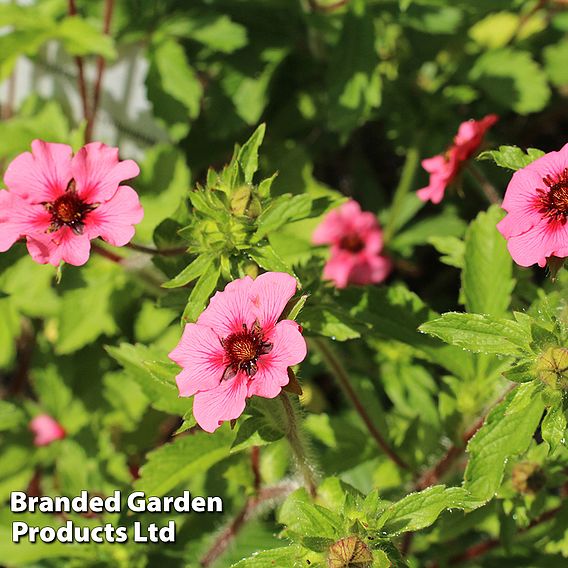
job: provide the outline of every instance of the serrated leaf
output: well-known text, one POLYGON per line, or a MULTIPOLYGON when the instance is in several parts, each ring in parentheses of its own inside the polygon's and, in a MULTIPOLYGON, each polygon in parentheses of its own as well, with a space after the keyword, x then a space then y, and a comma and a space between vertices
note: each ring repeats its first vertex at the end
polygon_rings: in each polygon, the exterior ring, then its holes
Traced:
POLYGON ((568 85, 568 67, 565 62, 568 61, 568 40, 564 40, 554 45, 550 45, 545 48, 543 52, 545 64, 545 69, 552 83, 560 87, 568 85))
POLYGON ((24 423, 25 416, 21 409, 14 404, 4 401, 0 401, 0 431, 15 430, 24 423))
POLYGON ((457 487, 446 488, 443 484, 425 489, 420 492, 411 494, 387 508, 378 520, 376 528, 393 536, 401 533, 419 530, 427 527, 434 523, 442 511, 455 508, 462 509, 467 508, 469 495, 465 489, 457 487))
POLYGON ((207 269, 213 260, 212 257, 206 254, 202 254, 192 261, 191 263, 172 279, 162 284, 162 287, 170 289, 184 286, 202 275, 207 269))
POLYGON ((506 241, 498 231, 496 225, 504 215, 503 211, 497 206, 491 206, 487 212, 481 212, 470 225, 466 234, 464 264, 462 275, 462 290, 466 308, 468 312, 501 316, 505 315, 511 299, 511 294, 515 284, 512 274, 513 269, 511 256, 507 249, 506 241))
POLYGON ((212 260, 200 276, 191 292, 185 309, 182 318, 184 322, 195 322, 205 307, 208 300, 212 294, 216 287, 220 276, 220 267, 218 263, 212 260))
POLYGON ((180 44, 173 40, 168 40, 161 43, 152 50, 153 62, 160 76, 162 87, 166 93, 185 106, 189 117, 194 118, 199 114, 200 104, 203 89, 195 72, 188 62, 184 51, 180 44))
POLYGON ((366 3, 361 0, 350 2, 350 9, 345 16, 341 35, 331 55, 327 80, 329 97, 329 121, 331 129, 346 134, 369 117, 373 109, 381 104, 381 77, 378 71, 377 58, 374 45, 375 35, 373 20, 366 12, 366 3))
POLYGON ((310 499, 305 489, 301 488, 292 493, 283 504, 279 512, 278 518, 279 522, 285 525, 287 529, 304 537, 317 537, 329 539, 335 539, 338 535, 338 530, 342 525, 342 521, 338 514, 318 505, 311 503, 310 499))
POLYGON ((545 154, 543 151, 533 148, 528 148, 526 154, 520 147, 501 145, 498 150, 485 151, 480 154, 477 159, 482 160, 493 160, 498 166, 515 171, 523 168, 545 154))
POLYGON ((125 370, 138 384, 155 409, 173 414, 184 415, 191 406, 191 401, 180 397, 175 382, 175 374, 174 369, 168 379, 160 374, 156 365, 156 354, 144 345, 134 345, 123 343, 118 346, 106 346, 106 351, 123 366, 125 370))
POLYGON ((491 353, 503 355, 518 355, 530 352, 531 335, 527 328, 520 323, 510 320, 477 314, 470 314, 454 312, 448 312, 438 318, 425 323, 420 326, 420 331, 439 338, 448 343, 476 353, 491 353))
POLYGON ((471 440, 466 448, 470 458, 464 475, 464 487, 480 505, 493 498, 500 485, 507 460, 526 451, 543 414, 544 405, 540 396, 535 394, 536 389, 534 382, 521 385, 492 410, 482 427, 471 440), (517 409, 511 408, 514 402, 517 409))
POLYGON ((258 153, 263 141, 266 129, 266 125, 262 123, 240 149, 238 154, 237 159, 244 173, 246 183, 251 185, 254 175, 258 168, 258 153))
POLYGON ((201 432, 188 436, 181 436, 149 453, 147 462, 143 465, 140 471, 141 477, 133 484, 136 490, 144 491, 146 495, 161 496, 166 494, 180 484, 191 480, 192 476, 205 471, 218 462, 227 457, 234 435, 228 424, 211 434, 201 432))
POLYGON ((88 22, 78 16, 71 16, 64 19, 57 28, 56 33, 56 38, 62 41, 65 48, 70 54, 80 56, 92 54, 97 54, 109 59, 115 59, 117 55, 112 38, 107 34, 101 32, 95 28, 88 22))
POLYGON ((559 445, 565 443, 567 424, 566 412, 563 407, 562 400, 549 408, 543 421, 541 427, 542 437, 550 446, 550 451, 554 452, 559 445))
POLYGON ((262 268, 268 271, 285 272, 295 276, 295 275, 292 269, 276 252, 270 244, 267 243, 255 248, 247 249, 246 254, 262 268))
POLYGON ((253 556, 241 560, 230 567, 233 568, 267 568, 284 566, 292 568, 308 566, 314 563, 307 564, 306 559, 310 554, 306 549, 299 545, 292 544, 292 545, 285 547, 255 552, 253 556))
POLYGON ((470 73, 471 79, 486 92, 487 96, 506 108, 510 108, 520 114, 527 114, 540 111, 546 106, 550 97, 550 91, 546 77, 541 67, 532 57, 531 53, 524 51, 518 51, 510 48, 487 51, 475 63, 470 73))

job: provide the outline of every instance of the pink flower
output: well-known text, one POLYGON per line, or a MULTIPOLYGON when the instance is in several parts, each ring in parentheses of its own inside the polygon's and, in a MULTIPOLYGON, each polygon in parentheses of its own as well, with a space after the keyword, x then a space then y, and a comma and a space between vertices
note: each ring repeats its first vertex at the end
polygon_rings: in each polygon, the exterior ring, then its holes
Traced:
POLYGON ((537 263, 544 268, 548 258, 554 257, 561 258, 568 257, 568 143, 560 151, 548 153, 514 174, 507 188, 502 206, 508 214, 498 223, 497 228, 508 241, 508 249, 516 263, 522 266, 530 266, 537 263))
POLYGON ((331 255, 324 268, 324 278, 333 281, 337 288, 344 288, 349 284, 358 284, 363 285, 382 282, 390 273, 392 266, 391 260, 381 254, 383 247, 382 232, 375 216, 369 212, 362 212, 359 204, 355 200, 350 200, 328 214, 315 231, 312 237, 313 244, 331 244, 331 255))
POLYGON ((119 185, 122 180, 137 176, 140 170, 133 160, 118 161, 118 149, 108 147, 98 142, 87 144, 73 157, 71 146, 34 140, 32 144, 32 152, 26 152, 16 157, 7 168, 4 179, 8 191, 0 190, 0 252, 7 251, 19 238, 26 237, 28 251, 37 263, 50 263, 56 266, 62 261, 75 265, 82 265, 88 260, 90 249, 90 240, 99 237, 116 246, 122 246, 129 242, 135 233, 133 225, 142 221, 143 211, 137 194, 131 187, 119 185))
POLYGON ((446 189, 458 175, 464 162, 474 155, 480 146, 486 132, 498 119, 497 115, 491 114, 479 121, 471 120, 461 123, 457 134, 454 138, 453 143, 445 154, 422 160, 422 166, 430 175, 429 185, 419 190, 416 195, 423 201, 430 200, 437 205, 442 199, 446 189))
POLYGON ((34 445, 38 447, 48 445, 57 440, 65 438, 66 434, 64 429, 57 421, 47 414, 42 414, 33 418, 29 425, 29 429, 34 433, 34 445))
POLYGON ((254 280, 248 276, 229 283, 222 292, 217 292, 197 321, 186 325, 181 340, 169 357, 184 369, 175 377, 180 395, 186 397, 194 395, 193 414, 198 424, 206 431, 213 432, 225 421, 235 419, 243 413, 246 399, 254 395, 273 399, 289 381, 288 368, 301 362, 306 357, 306 343, 296 322, 289 320, 278 321, 284 308, 296 290, 296 280, 286 273, 269 272, 261 275, 254 280))

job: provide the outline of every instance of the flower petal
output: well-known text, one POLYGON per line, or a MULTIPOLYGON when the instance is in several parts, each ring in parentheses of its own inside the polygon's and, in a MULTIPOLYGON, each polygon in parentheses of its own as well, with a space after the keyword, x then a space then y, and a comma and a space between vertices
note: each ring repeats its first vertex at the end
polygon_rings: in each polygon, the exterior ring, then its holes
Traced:
POLYGON ((120 186, 111 199, 103 203, 88 214, 85 220, 85 229, 90 239, 100 237, 114 246, 123 246, 131 240, 135 232, 133 225, 138 223, 142 220, 144 213, 137 193, 131 188, 127 186, 120 186))
POLYGON ((212 389, 218 386, 221 381, 225 367, 224 360, 224 352, 217 334, 211 329, 205 326, 191 323, 186 325, 181 339, 176 348, 169 353, 169 357, 184 369, 177 375, 176 380, 180 396, 191 396, 198 392, 212 389))
POLYGON ((268 272, 259 276, 255 279, 251 288, 250 296, 255 316, 261 327, 265 330, 273 326, 281 315, 284 308, 288 302, 296 292, 297 283, 294 277, 286 273, 278 272, 268 272))
POLYGON ((196 394, 194 398, 193 409, 193 414, 198 424, 206 431, 212 433, 220 426, 222 422, 238 418, 244 410, 246 404, 247 390, 247 376, 242 373, 238 373, 235 377, 229 380, 223 381, 215 388, 207 391, 201 391, 196 394))
POLYGON ((352 270, 357 261, 357 256, 345 251, 332 251, 332 254, 329 260, 325 263, 323 274, 324 279, 332 281, 338 289, 346 288, 349 282, 349 277, 352 270))
POLYGON ((35 261, 41 264, 49 263, 57 267, 62 261, 75 266, 80 266, 86 263, 90 254, 90 241, 87 235, 75 235, 70 228, 64 227, 54 233, 42 234, 36 234, 27 238, 27 247, 30 254, 35 261))
POLYGON ((39 203, 53 201, 65 191, 71 179, 71 162, 72 150, 70 146, 62 144, 50 143, 39 140, 34 140, 31 145, 33 151, 23 153, 16 157, 9 165, 4 176, 5 185, 11 192, 32 203, 39 203))
POLYGON ((543 219, 539 224, 522 234, 511 237, 508 241, 508 248, 511 255, 517 264, 527 267, 537 263, 543 268, 546 264, 547 257, 555 256, 561 258, 568 257, 568 223, 563 225, 559 222, 554 222, 550 223, 543 219))
POLYGON ((255 320, 251 305, 250 294, 253 282, 252 278, 248 276, 229 283, 223 291, 218 292, 212 297, 208 306, 200 316, 197 321, 198 324, 207 326, 214 330, 219 337, 225 338, 232 333, 242 331, 244 323, 250 330, 255 320))
POLYGON ((26 235, 45 232, 48 228, 51 222, 51 216, 42 205, 29 203, 16 195, 4 190, 0 190, 0 253, 8 250, 17 240, 26 235))
POLYGON ((114 195, 122 181, 136 177, 140 171, 138 165, 132 160, 119 161, 118 149, 107 146, 99 142, 92 142, 81 148, 73 158, 71 168, 73 177, 76 183, 76 189, 81 198, 88 203, 101 203, 108 200, 114 195))

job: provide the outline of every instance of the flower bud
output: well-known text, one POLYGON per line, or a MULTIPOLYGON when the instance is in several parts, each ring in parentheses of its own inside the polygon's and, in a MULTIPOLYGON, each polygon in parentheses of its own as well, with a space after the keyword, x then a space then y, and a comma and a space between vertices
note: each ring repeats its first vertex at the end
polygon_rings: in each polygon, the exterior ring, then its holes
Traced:
POLYGON ((342 539, 336 542, 329 548, 327 564, 329 568, 371 568, 373 561, 372 553, 366 544, 358 536, 351 536, 342 539))
POLYGON ((536 374, 539 379, 554 390, 563 390, 568 391, 568 349, 561 347, 550 347, 543 353, 539 357, 536 364, 536 374))
POLYGON ((512 484, 516 491, 525 494, 534 494, 540 491, 545 486, 546 480, 546 476, 543 470, 538 464, 527 462, 522 462, 515 465, 512 472, 512 484))

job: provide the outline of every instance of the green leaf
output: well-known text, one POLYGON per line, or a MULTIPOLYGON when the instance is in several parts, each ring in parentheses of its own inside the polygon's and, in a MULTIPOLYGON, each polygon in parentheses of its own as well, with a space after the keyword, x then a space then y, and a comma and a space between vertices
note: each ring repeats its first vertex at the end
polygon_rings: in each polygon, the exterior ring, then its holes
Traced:
POLYGON ((505 47, 514 37, 518 30, 519 22, 519 15, 509 12, 498 12, 489 15, 475 24, 469 31, 469 35, 482 47, 492 49, 505 47))
POLYGON ((175 375, 179 372, 179 368, 172 366, 165 367, 160 365, 157 355, 147 347, 142 345, 134 345, 123 343, 118 346, 106 346, 106 351, 123 366, 125 370, 138 384, 149 400, 151 405, 156 409, 173 414, 184 415, 192 405, 191 400, 180 398, 175 381, 175 375))
POLYGON ((308 566, 314 563, 307 564, 306 559, 311 554, 301 546, 293 544, 285 547, 255 552, 253 556, 241 560, 230 567, 233 568, 261 568, 284 567, 308 566))
POLYGON ((23 424, 25 417, 21 409, 14 404, 4 401, 0 401, 0 431, 15 430, 23 424))
POLYGON ((19 334, 20 328, 20 317, 16 308, 10 298, 0 299, 0 321, 3 323, 0 326, 0 368, 6 367, 12 363, 16 350, 16 339, 19 334))
POLYGON ((181 436, 149 453, 147 462, 143 465, 140 471, 141 477, 133 484, 136 490, 144 491, 146 495, 161 496, 166 494, 180 484, 190 481, 193 476, 206 471, 212 466, 227 457, 234 435, 227 424, 212 434, 202 432, 189 436, 181 436))
POLYGON ((563 407, 562 400, 559 400, 558 403, 548 408, 547 412, 541 426, 542 437, 550 446, 551 452, 554 452, 558 446, 565 443, 567 424, 567 420, 565 411, 563 407))
POLYGON ((568 85, 568 66, 565 64, 568 59, 568 40, 564 40, 554 45, 546 46, 543 52, 545 64, 545 69, 552 83, 560 87, 568 85))
POLYGON ((251 184, 255 173, 258 169, 258 152, 264 138, 266 128, 266 124, 261 124, 254 132, 251 136, 240 149, 238 154, 237 159, 245 175, 245 181, 247 184, 251 184))
POLYGON ((64 47, 70 54, 79 56, 95 54, 100 55, 108 59, 115 59, 117 55, 112 38, 107 34, 100 32, 89 23, 83 19, 77 16, 71 16, 64 19, 58 27, 56 33, 56 37, 62 41, 64 47))
POLYGON ((311 305, 305 308, 300 314, 299 321, 304 328, 314 334, 326 336, 338 341, 344 341, 360 337, 366 326, 353 317, 338 304, 332 303, 320 303, 322 304, 311 305))
POLYGON ((164 91, 185 106, 188 112, 189 117, 194 118, 199 114, 201 97, 202 97, 202 86, 197 76, 187 60, 184 50, 177 42, 170 40, 162 43, 155 48, 153 54, 154 58, 153 61, 157 68, 161 78, 164 91))
POLYGON ((165 35, 171 35, 194 40, 213 50, 225 53, 231 53, 247 44, 247 31, 245 27, 233 21, 226 15, 207 14, 197 11, 185 17, 180 14, 160 27, 159 31, 165 35))
POLYGON ((544 406, 534 382, 520 385, 492 410, 482 427, 470 441, 467 448, 469 459, 464 478, 464 487, 480 505, 492 499, 500 485, 507 460, 526 451, 543 414, 544 406))
POLYGON ((200 276, 192 290, 182 317, 183 321, 188 322, 195 322, 205 307, 207 302, 217 285, 220 275, 220 265, 212 259, 207 267, 200 276))
POLYGON ((491 353, 503 355, 519 355, 523 353, 530 353, 530 346, 531 339, 530 332, 527 327, 515 321, 476 314, 470 314, 454 312, 448 312, 438 318, 425 323, 420 326, 420 331, 439 338, 448 343, 478 353, 491 353))
POLYGON ((86 286, 66 291, 61 300, 58 321, 59 334, 56 349, 57 353, 62 354, 71 353, 93 342, 101 335, 113 336, 118 330, 112 311, 112 295, 125 283, 125 276, 118 267, 91 263, 82 273, 86 279, 86 286), (80 314, 87 314, 89 317, 81 317, 80 314))
POLYGON ((290 266, 279 256, 270 244, 266 243, 267 244, 260 245, 255 248, 247 249, 246 254, 262 268, 268 271, 285 272, 295 276, 294 272, 290 266))
POLYGON ((465 245, 464 267, 462 273, 462 290, 466 308, 468 312, 487 314, 495 316, 503 316, 507 312, 515 282, 512 276, 512 259, 507 249, 506 241, 498 231, 496 225, 504 215, 503 211, 496 205, 489 208, 488 212, 481 212, 471 224, 466 234, 465 245))
POLYGON ((212 256, 206 254, 202 254, 195 259, 185 268, 172 279, 162 284, 162 287, 170 289, 184 286, 202 275, 209 267, 213 260, 212 256))
POLYGON ((488 97, 506 108, 511 109, 520 114, 527 114, 540 111, 546 106, 550 97, 550 91, 545 74, 539 64, 534 60, 529 52, 515 50, 510 47, 497 50, 492 50, 481 55, 471 70, 470 76, 486 93, 488 97))
POLYGON ((429 238, 428 242, 441 254, 440 261, 452 267, 463 268, 464 264, 465 248, 465 243, 462 239, 452 236, 435 236, 429 238))
POLYGON ((484 160, 493 160, 498 166, 515 171, 523 168, 545 154, 543 151, 533 148, 528 148, 526 154, 521 148, 514 146, 509 146, 501 145, 498 150, 485 151, 480 154, 477 159, 484 160))
POLYGON ((347 134, 354 128, 369 118, 372 110, 381 104, 381 79, 378 69, 378 59, 375 50, 375 33, 373 19, 366 12, 366 1, 356 0, 350 3, 350 9, 345 16, 341 35, 331 55, 327 80, 329 97, 329 121, 331 129, 347 134))
POLYGON ((301 488, 292 493, 283 504, 279 512, 278 518, 279 522, 285 525, 288 532, 291 531, 302 537, 316 537, 326 539, 333 541, 337 538, 339 529, 342 525, 342 521, 339 515, 325 508, 310 502, 310 499, 305 489, 301 488))
POLYGON ((462 488, 454 487, 447 488, 443 485, 437 485, 407 496, 400 501, 388 507, 378 519, 376 529, 394 536, 404 532, 416 531, 427 527, 434 523, 442 511, 455 508, 463 509, 468 507, 468 491, 462 488))

